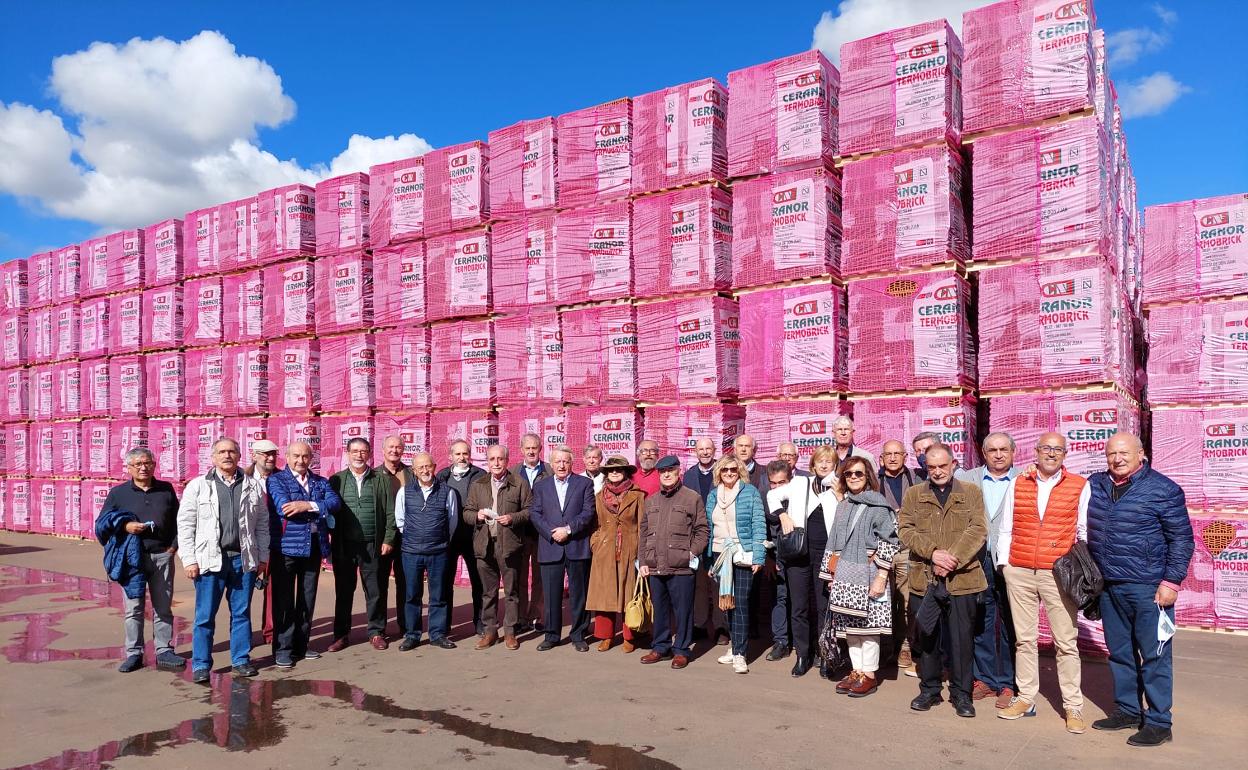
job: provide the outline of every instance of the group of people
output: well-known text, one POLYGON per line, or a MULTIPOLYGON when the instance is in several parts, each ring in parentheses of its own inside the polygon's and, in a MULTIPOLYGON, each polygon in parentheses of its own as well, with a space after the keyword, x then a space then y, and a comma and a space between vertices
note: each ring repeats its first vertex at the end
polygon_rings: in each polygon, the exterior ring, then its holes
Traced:
POLYGON ((235 676, 254 676, 250 603, 253 589, 264 585, 266 630, 279 669, 322 654, 308 646, 322 556, 332 561, 336 595, 331 653, 350 645, 356 583, 364 586, 369 644, 387 650, 388 593, 393 575, 401 652, 426 644, 449 650, 452 585, 461 558, 470 579, 476 650, 520 647, 520 635, 537 630, 542 653, 567 642, 579 653, 621 646, 625 654, 648 645, 639 662, 684 669, 698 634, 728 648, 717 662, 747 674, 747 644, 765 622, 772 628, 768 662, 794 657, 794 678, 814 668, 851 699, 876 693, 885 657, 920 683, 910 708, 923 712, 942 702, 944 685, 957 715, 975 717, 974 701, 995 698, 996 715, 1010 721, 1037 714, 1039 610, 1043 603, 1054 642, 1067 731, 1084 733, 1076 601, 1054 568, 1084 548, 1104 578, 1104 589, 1093 603, 1103 617, 1117 710, 1091 726, 1100 730, 1134 729, 1129 744, 1154 747, 1171 739, 1171 714, 1173 606, 1194 547, 1182 489, 1148 465, 1138 437, 1118 432, 1106 444, 1107 470, 1085 478, 1064 468, 1066 441, 1056 432, 1037 440, 1034 457, 1017 462, 1015 441, 1001 432, 983 440, 984 466, 963 469, 934 433, 920 433, 910 443, 918 466, 908 468, 906 444, 889 439, 876 457, 854 444, 853 420, 842 416, 835 423, 836 444, 817 447, 801 469, 796 445, 780 444, 775 461, 757 462, 753 438, 742 434, 721 458, 714 440, 699 439, 689 468, 648 440, 638 444, 636 465, 590 445, 580 453, 584 472, 573 473, 574 451, 561 446, 544 459, 539 436, 523 436, 521 461, 512 465, 507 446, 489 446, 485 469, 473 464, 467 442, 454 442, 442 471, 426 451, 406 466, 402 439, 388 436, 376 467, 367 439, 349 441, 346 468, 326 480, 311 471, 312 448, 299 441, 286 448, 286 468, 277 471, 278 446, 262 440, 243 469, 238 442, 223 437, 212 448, 213 469, 189 482, 179 503, 170 484, 153 478, 153 454, 140 447, 126 456, 130 480, 111 490, 96 524, 110 575, 126 589, 126 672, 143 667, 144 596, 151 594, 157 666, 174 671, 186 664, 173 650, 170 605, 176 557, 196 587, 191 679, 208 682, 216 615, 223 597, 230 607, 230 656, 235 676), (639 587, 648 589, 652 610, 648 626, 631 627, 622 621, 639 587), (565 581, 571 622, 564 638, 565 581))

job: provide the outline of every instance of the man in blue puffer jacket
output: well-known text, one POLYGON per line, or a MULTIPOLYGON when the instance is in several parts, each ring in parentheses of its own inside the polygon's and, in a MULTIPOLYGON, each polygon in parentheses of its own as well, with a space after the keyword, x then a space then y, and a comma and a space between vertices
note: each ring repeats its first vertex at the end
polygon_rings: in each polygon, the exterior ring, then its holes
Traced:
POLYGON ((1091 498, 1088 510, 1088 545, 1106 583, 1100 602, 1117 709, 1113 715, 1093 723, 1095 730, 1139 729, 1127 741, 1133 746, 1157 746, 1171 740, 1172 668, 1172 643, 1159 638, 1158 623, 1163 610, 1173 628, 1174 605, 1195 547, 1183 490, 1174 482, 1144 463, 1144 449, 1138 437, 1119 431, 1106 444, 1108 471, 1090 476, 1091 498))

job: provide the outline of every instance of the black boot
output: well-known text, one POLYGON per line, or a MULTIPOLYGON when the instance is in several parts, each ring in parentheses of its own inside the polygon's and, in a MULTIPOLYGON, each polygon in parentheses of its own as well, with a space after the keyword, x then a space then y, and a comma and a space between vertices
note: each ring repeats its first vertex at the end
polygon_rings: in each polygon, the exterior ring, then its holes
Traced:
POLYGON ((798 654, 794 665, 791 671, 791 675, 796 678, 804 676, 809 671, 813 664, 811 656, 798 654))

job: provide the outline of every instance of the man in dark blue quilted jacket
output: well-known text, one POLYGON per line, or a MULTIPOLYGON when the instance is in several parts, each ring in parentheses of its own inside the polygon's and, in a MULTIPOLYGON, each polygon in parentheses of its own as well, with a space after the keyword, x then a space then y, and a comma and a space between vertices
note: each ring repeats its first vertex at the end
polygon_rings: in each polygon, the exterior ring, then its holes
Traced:
POLYGON ((1195 547, 1183 489, 1145 463, 1144 448, 1137 436, 1119 431, 1106 444, 1108 471, 1090 476, 1091 496, 1088 512, 1088 546, 1106 582, 1100 603, 1115 693, 1116 713, 1092 724, 1098 730, 1137 729, 1127 742, 1134 746, 1158 746, 1171 740, 1171 710, 1173 685, 1172 642, 1159 633, 1159 619, 1164 611, 1173 630, 1174 606, 1195 547))

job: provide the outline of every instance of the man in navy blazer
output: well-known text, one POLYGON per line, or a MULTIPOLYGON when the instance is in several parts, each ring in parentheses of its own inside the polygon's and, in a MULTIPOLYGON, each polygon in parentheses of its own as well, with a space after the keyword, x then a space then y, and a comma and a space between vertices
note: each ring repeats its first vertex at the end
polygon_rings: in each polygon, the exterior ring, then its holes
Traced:
POLYGON ((588 540, 597 519, 592 480, 572 473, 573 454, 565 445, 552 452, 550 463, 553 474, 537 481, 534 486, 530 512, 530 521, 536 530, 538 539, 538 555, 545 598, 545 638, 537 649, 543 652, 559 645, 563 619, 562 610, 563 582, 566 571, 569 587, 569 599, 572 616, 569 637, 575 649, 580 652, 587 652, 589 648, 584 638, 589 619, 585 609, 591 553, 588 540))

